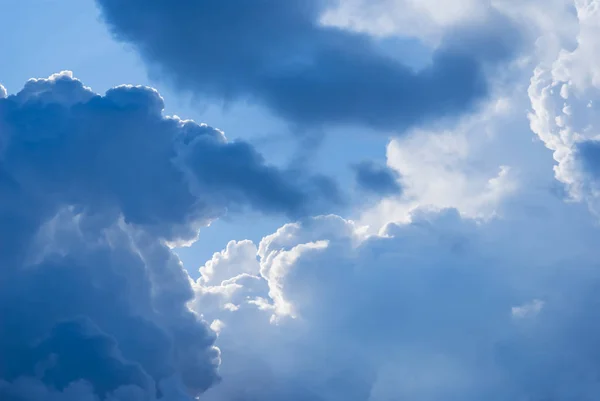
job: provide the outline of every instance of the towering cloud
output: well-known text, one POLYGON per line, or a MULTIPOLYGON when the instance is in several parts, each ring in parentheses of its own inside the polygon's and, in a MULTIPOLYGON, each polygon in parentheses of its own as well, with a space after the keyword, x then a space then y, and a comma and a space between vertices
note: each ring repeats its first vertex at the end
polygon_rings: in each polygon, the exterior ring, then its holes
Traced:
POLYGON ((511 56, 520 43, 518 32, 507 19, 497 13, 490 13, 477 23, 477 29, 469 25, 452 29, 434 53, 430 65, 419 71, 415 71, 396 59, 385 54, 369 36, 322 25, 319 17, 336 2, 323 0, 251 0, 184 0, 173 4, 160 0, 97 0, 106 21, 116 38, 135 47, 148 64, 153 75, 170 81, 179 88, 215 99, 255 99, 279 115, 303 126, 326 124, 361 124, 379 128, 400 129, 432 117, 449 116, 468 109, 487 92, 485 68, 511 56))
POLYGON ((220 131, 207 126, 162 115, 163 100, 153 88, 122 86, 114 88, 101 97, 66 72, 44 79, 30 79, 19 93, 0 99, 0 316, 0 399, 13 401, 49 399, 178 400, 199 394, 218 381, 219 350, 214 346, 214 334, 185 304, 194 296, 186 273, 167 243, 195 238, 198 228, 233 207, 300 216, 335 191, 325 179, 292 175, 266 164, 255 150, 243 142, 229 142, 220 131))

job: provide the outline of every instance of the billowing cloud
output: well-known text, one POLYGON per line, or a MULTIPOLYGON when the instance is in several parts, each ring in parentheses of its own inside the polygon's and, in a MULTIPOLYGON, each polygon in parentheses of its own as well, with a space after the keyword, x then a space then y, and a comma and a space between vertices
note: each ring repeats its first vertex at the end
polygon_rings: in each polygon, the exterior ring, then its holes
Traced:
POLYGON ((167 80, 181 89, 214 99, 253 99, 266 106, 275 113, 302 126, 341 124, 359 124, 388 129, 400 129, 437 117, 450 117, 469 109, 487 93, 488 88, 485 70, 491 65, 511 57, 521 44, 520 29, 501 13, 490 12, 476 24, 459 25, 450 30, 434 53, 430 64, 417 72, 395 58, 385 54, 368 35, 350 32, 321 24, 320 16, 336 2, 319 0, 267 1, 232 1, 208 0, 179 2, 177 7, 160 0, 142 1, 97 0, 105 20, 117 39, 134 46, 148 64, 153 76, 167 80))
POLYGON ((272 167, 246 142, 231 142, 217 129, 163 114, 163 100, 154 89, 120 85, 99 96, 67 72, 27 82, 19 94, 0 94, 0 397, 1 401, 187 401, 199 395, 206 400, 434 401, 597 400, 599 389, 597 288, 600 283, 600 229, 586 207, 600 211, 598 112, 598 0, 575 0, 576 15, 566 14, 565 23, 553 31, 549 21, 570 6, 566 0, 449 1, 447 6, 465 7, 448 16, 432 1, 392 0, 381 2, 408 5, 406 18, 419 9, 412 30, 425 20, 435 21, 438 49, 429 67, 417 73, 381 55, 371 37, 321 24, 329 1, 250 2, 182 1, 177 7, 166 2, 97 0, 117 37, 136 46, 154 71, 185 89, 216 98, 254 98, 289 120, 309 124, 357 123, 382 128, 403 128, 433 117, 460 114, 488 93, 487 67, 510 55, 522 32, 504 36, 513 19, 538 34, 546 29, 533 51, 501 75, 477 113, 460 116, 455 124, 413 128, 387 145, 387 167, 362 166, 370 183, 393 182, 403 190, 360 214, 359 222, 335 215, 312 217, 340 198, 334 183, 323 177, 272 167), (170 245, 194 239, 199 228, 227 212, 247 209, 284 214, 295 220, 259 241, 232 241, 200 269, 200 278, 193 284, 170 245), (575 198, 588 203, 565 202, 554 177, 575 198), (519 81, 504 87, 506 76, 519 81))
POLYGON ((269 166, 252 147, 242 142, 230 142, 216 128, 162 115, 163 101, 155 89, 120 85, 99 96, 66 71, 46 79, 30 79, 19 93, 0 99, 0 311, 0 399, 13 401, 62 400, 185 400, 200 393, 218 381, 219 350, 214 346, 215 333, 185 306, 194 295, 187 275, 168 243, 195 238, 198 228, 234 207, 298 216, 310 211, 314 205, 327 204, 336 187, 322 177, 305 177, 269 166))
POLYGON ((555 171, 556 178, 565 184, 574 199, 586 201, 595 213, 600 213, 600 182, 598 178, 598 147, 600 119, 597 107, 600 100, 600 58, 597 53, 600 48, 600 2, 593 0, 575 0, 579 30, 570 40, 571 45, 568 49, 560 47, 554 52, 550 62, 541 62, 535 70, 529 88, 529 94, 532 110, 530 116, 531 128, 548 148, 552 150, 556 162, 555 171))
MULTIPOLYGON (((596 47, 599 1, 575 1, 579 33, 559 27, 541 38, 530 58, 523 60, 509 86, 496 88, 495 97, 475 114, 461 118, 457 125, 414 130, 389 142, 386 167, 401 173, 402 195, 387 199, 356 222, 337 216, 321 216, 286 225, 256 244, 257 261, 249 242, 232 243, 201 269, 202 276, 194 286, 196 295, 190 306, 220 330, 216 342, 222 351, 222 382, 205 393, 206 399, 217 401, 238 399, 406 400, 423 401, 596 400, 598 392, 598 325, 597 290, 600 279, 598 267, 600 230, 587 205, 598 205, 599 184, 597 118, 596 47), (565 202, 565 192, 588 203, 565 202)), ((540 22, 562 8, 564 2, 556 1, 553 9, 540 8, 540 22)), ((568 26, 574 15, 567 14, 568 26)))
POLYGON ((375 232, 389 221, 406 221, 412 209, 425 207, 436 210, 454 208, 463 216, 487 219, 502 213, 503 204, 526 186, 534 192, 541 186, 554 184, 550 163, 545 163, 538 153, 547 154, 544 149, 531 142, 526 116, 514 112, 527 105, 528 99, 521 86, 517 86, 510 95, 493 98, 477 113, 462 117, 456 126, 428 130, 420 129, 408 131, 404 136, 393 138, 387 145, 387 170, 394 172, 403 191, 395 196, 387 197, 361 211, 360 221, 370 226, 375 232), (539 174, 547 169, 549 174, 539 174))
POLYGON ((251 253, 243 263, 238 258, 251 249, 247 243, 232 243, 200 272, 225 271, 232 277, 215 284, 201 278, 195 286, 197 296, 191 306, 210 320, 218 321, 223 381, 203 395, 210 400, 258 399, 377 400, 463 400, 566 399, 595 400, 597 387, 595 377, 600 368, 593 355, 597 347, 594 340, 600 331, 592 322, 598 318, 593 294, 600 278, 597 268, 599 230, 591 223, 582 223, 586 208, 564 205, 560 200, 548 198, 546 206, 564 215, 565 219, 531 215, 525 218, 493 220, 485 223, 459 217, 456 211, 414 212, 410 223, 389 225, 383 235, 367 237, 356 223, 332 215, 284 226, 262 240, 258 247, 259 263, 251 253), (260 266, 260 274, 245 267, 236 271, 235 266, 260 266))
POLYGON ((353 166, 355 173, 355 181, 362 190, 382 195, 392 195, 401 193, 401 187, 398 182, 398 175, 395 171, 383 166, 379 166, 371 162, 362 162, 353 166))

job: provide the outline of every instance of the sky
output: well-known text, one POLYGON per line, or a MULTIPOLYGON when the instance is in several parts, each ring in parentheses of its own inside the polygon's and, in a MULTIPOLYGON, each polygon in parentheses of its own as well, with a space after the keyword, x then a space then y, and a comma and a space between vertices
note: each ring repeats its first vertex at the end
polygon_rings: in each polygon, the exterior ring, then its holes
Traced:
POLYGON ((600 390, 599 298, 600 272, 600 0, 299 0, 0 0, 0 233, 0 400, 5 401, 281 401, 595 401, 600 390))

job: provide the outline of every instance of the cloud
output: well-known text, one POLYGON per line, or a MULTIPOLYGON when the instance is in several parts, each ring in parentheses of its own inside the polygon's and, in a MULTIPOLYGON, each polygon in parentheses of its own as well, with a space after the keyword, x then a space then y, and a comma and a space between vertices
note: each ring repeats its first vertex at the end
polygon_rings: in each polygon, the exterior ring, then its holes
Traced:
POLYGON ((0 99, 6 98, 7 96, 7 91, 0 83, 0 99))
POLYGON ((363 162, 353 166, 355 174, 355 178, 356 182, 361 189, 365 191, 383 195, 392 195, 401 193, 401 186, 397 183, 398 175, 396 172, 385 167, 378 166, 370 162, 363 162))
POLYGON ((579 30, 565 41, 572 46, 559 46, 549 58, 551 62, 540 62, 535 71, 529 87, 529 94, 532 111, 530 115, 531 128, 548 149, 553 150, 553 155, 556 162, 555 175, 558 180, 565 184, 572 198, 586 201, 596 214, 600 212, 600 189, 597 177, 598 127, 600 123, 597 110, 597 104, 600 99, 600 77, 598 70, 600 59, 597 55, 600 44, 598 37, 600 30, 600 2, 593 0, 579 0, 575 2, 579 30))
MULTIPOLYGON (((126 222, 163 231, 162 222, 186 227, 195 220, 210 219, 223 213, 224 208, 248 205, 258 210, 279 212, 297 216, 310 211, 307 205, 331 200, 327 197, 336 191, 334 184, 320 177, 297 177, 266 164, 262 156, 245 142, 228 142, 222 132, 205 125, 162 115, 163 101, 159 94, 151 88, 122 86, 111 89, 103 96, 99 96, 66 73, 46 79, 29 81, 21 92, 5 100, 3 107, 9 140, 3 167, 39 186, 49 192, 64 191, 68 197, 64 202, 72 204, 82 204, 90 208, 111 206, 123 212, 126 222)), ((173 233, 160 232, 169 238, 173 233)))
POLYGON ((528 99, 520 85, 501 94, 497 94, 482 106, 478 112, 461 118, 455 126, 410 130, 404 136, 391 139, 387 146, 387 168, 395 177, 402 190, 397 196, 387 197, 359 212, 361 223, 369 226, 371 232, 376 232, 388 222, 408 221, 412 209, 425 207, 435 210, 450 208, 456 209, 464 216, 483 219, 488 219, 502 213, 503 205, 525 186, 533 192, 546 185, 554 184, 554 179, 548 174, 538 174, 546 168, 551 169, 551 164, 544 162, 545 151, 530 141, 525 115, 514 113, 527 105, 528 99))
POLYGON ((0 100, 0 315, 0 399, 15 400, 186 400, 201 393, 218 381, 219 350, 214 346, 215 333, 185 305, 194 295, 184 267, 167 245, 174 241, 195 239, 199 228, 233 208, 252 208, 261 212, 299 216, 329 202, 333 184, 324 178, 285 172, 265 163, 262 157, 245 142, 229 142, 221 132, 209 126, 162 115, 163 99, 152 87, 117 86, 100 96, 82 84, 68 71, 43 79, 31 79, 20 92, 0 100))
POLYGON ((385 36, 399 34, 428 38, 434 35, 438 39, 450 28, 484 18, 491 8, 489 1, 463 0, 451 0, 441 3, 434 0, 378 0, 374 1, 356 0, 345 0, 339 2, 336 7, 330 8, 322 17, 323 23, 372 34, 385 36))
POLYGON ((257 252, 256 246, 250 240, 240 241, 241 242, 230 241, 225 249, 221 252, 214 254, 212 259, 200 268, 201 278, 202 282, 213 285, 220 284, 224 281, 242 274, 258 274, 259 270, 259 266, 258 261, 255 256, 257 252))
MULTIPOLYGON (((387 149, 387 167, 401 174, 402 195, 385 200, 373 210, 363 211, 359 222, 336 216, 321 216, 286 225, 256 244, 258 263, 249 243, 233 244, 213 259, 212 269, 232 277, 209 282, 203 277, 194 284, 196 296, 190 305, 209 321, 216 320, 220 330, 216 342, 222 351, 222 382, 204 395, 207 400, 262 399, 372 400, 458 401, 495 400, 596 400, 598 392, 597 326, 598 246, 600 232, 585 203, 565 202, 562 186, 592 206, 598 196, 598 149, 594 45, 599 2, 576 1, 578 30, 544 25, 547 17, 562 9, 563 2, 552 2, 552 7, 539 7, 536 19, 549 30, 517 68, 510 85, 494 87, 492 98, 476 113, 459 118, 458 125, 409 130, 403 137, 391 139, 387 149)), ((573 16, 567 13, 564 25, 571 25, 573 16)))
POLYGON ((381 37, 396 35, 415 37, 427 43, 439 44, 447 33, 459 26, 476 25, 492 14, 499 14, 512 20, 523 29, 523 35, 534 42, 542 33, 553 32, 560 32, 564 33, 576 30, 576 25, 569 16, 573 13, 573 0, 567 0, 493 0, 449 0, 442 2, 435 0, 341 0, 323 14, 320 21, 325 24, 381 37), (560 24, 555 23, 560 20, 560 24))
MULTIPOLYGON (((10 401, 186 401, 200 395, 204 400, 412 400, 417 401, 596 400, 599 388, 597 287, 600 231, 583 204, 568 203, 551 191, 552 171, 573 197, 585 200, 594 211, 598 201, 597 73, 598 1, 576 0, 579 34, 561 28, 541 39, 533 60, 522 60, 528 94, 520 82, 491 94, 492 100, 476 114, 460 117, 456 127, 413 129, 388 144, 387 168, 400 173, 401 194, 357 222, 333 214, 307 218, 339 200, 335 185, 327 178, 271 167, 248 143, 228 141, 222 132, 208 126, 163 115, 163 99, 153 88, 118 86, 99 96, 67 72, 28 81, 19 93, 0 100, 0 399, 10 401), (250 209, 302 218, 255 242, 232 241, 200 269, 201 278, 193 284, 168 244, 195 239, 199 228, 228 211, 250 209), (531 128, 555 156, 532 141, 523 112, 531 104, 531 128), (537 67, 532 78, 528 69, 532 61, 537 67)), ((456 114, 488 91, 485 84, 452 106, 435 103, 451 99, 434 90, 415 101, 415 108, 433 100, 414 120, 381 105, 409 99, 402 90, 379 99, 383 78, 409 71, 381 58, 368 37, 317 24, 323 7, 312 2, 264 3, 271 13, 244 3, 235 8, 213 2, 183 2, 181 8, 136 1, 104 3, 104 13, 122 39, 134 43, 150 62, 180 85, 211 96, 256 97, 284 117, 310 124, 356 122, 383 128, 409 125, 433 115, 456 114), (158 40, 182 33, 178 29, 223 37, 217 44, 193 33, 188 41, 158 40), (349 96, 335 86, 353 81, 373 98, 349 96), (193 6, 213 7, 211 17, 226 16, 228 24, 194 13, 193 6), (304 91, 320 91, 319 102, 301 102, 304 91), (357 70, 382 79, 371 88, 357 70), (303 85, 290 86, 299 75, 303 85), (247 12, 259 13, 250 21, 247 12)), ((442 28, 440 54, 473 63, 473 79, 482 84, 481 65, 494 62, 490 37, 468 29, 471 8, 442 28)), ((466 73, 445 70, 453 64, 434 64, 428 72, 405 73, 418 87, 466 73)), ((540 15, 542 23, 557 11, 557 0, 540 15)), ((504 15, 490 21, 491 32, 503 25, 504 15)), ((452 90, 465 83, 456 79, 452 90)))
MULTIPOLYGON (((222 382, 203 395, 208 400, 257 399, 383 400, 402 399, 420 400, 543 399, 595 399, 597 386, 594 378, 600 368, 592 356, 599 327, 591 323, 598 317, 593 294, 600 277, 596 271, 598 228, 579 219, 581 208, 550 197, 545 200, 564 215, 567 220, 538 217, 497 219, 482 223, 460 217, 456 211, 413 212, 411 224, 390 224, 382 236, 365 237, 359 225, 336 216, 324 216, 281 227, 277 232, 265 237, 258 246, 260 274, 233 269, 242 262, 224 255, 238 255, 248 244, 231 244, 212 267, 231 274, 232 278, 217 285, 207 285, 201 278, 195 286, 196 297, 191 306, 200 313, 212 305, 206 319, 219 319, 220 331, 217 343, 222 351, 222 382)), ((254 263, 255 257, 249 254, 246 263, 254 263)))
POLYGON ((147 63, 153 76, 170 82, 180 89, 219 100, 252 99, 266 106, 276 114, 301 126, 357 124, 384 129, 401 129, 439 117, 452 117, 472 108, 487 92, 488 88, 485 70, 492 64, 511 58, 521 42, 519 31, 510 20, 497 13, 490 13, 479 26, 460 26, 448 33, 440 47, 434 51, 431 64, 417 72, 383 53, 370 36, 321 25, 320 15, 335 2, 317 0, 271 1, 185 1, 174 7, 162 1, 136 1, 97 0, 104 19, 117 39, 134 46, 147 63))

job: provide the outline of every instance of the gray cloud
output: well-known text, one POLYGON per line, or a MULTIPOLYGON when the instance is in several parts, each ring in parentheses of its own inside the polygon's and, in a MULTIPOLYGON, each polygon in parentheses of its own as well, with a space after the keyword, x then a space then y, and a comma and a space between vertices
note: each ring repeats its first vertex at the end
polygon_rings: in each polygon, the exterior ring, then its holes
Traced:
POLYGON ((199 394, 218 381, 219 350, 214 346, 215 334, 185 304, 194 297, 188 277, 179 260, 166 245, 167 241, 194 239, 198 228, 232 208, 251 208, 264 212, 297 216, 329 203, 333 184, 321 178, 288 173, 268 165, 254 149, 243 142, 228 142, 222 133, 212 127, 162 116, 163 100, 152 88, 124 86, 111 89, 101 97, 66 72, 47 79, 30 80, 19 93, 0 100, 0 316, 0 398, 12 401, 55 400, 184 400, 199 394))
POLYGON ((386 129, 401 129, 435 118, 455 115, 471 109, 488 92, 487 69, 511 57, 521 45, 519 31, 512 22, 492 12, 480 25, 451 28, 440 49, 435 51, 430 65, 418 72, 381 52, 374 40, 368 36, 321 25, 318 20, 322 12, 335 2, 322 0, 297 0, 282 2, 274 0, 227 0, 179 1, 176 6, 160 0, 142 1, 97 0, 105 21, 117 39, 134 46, 148 64, 152 75, 170 82, 180 89, 218 100, 253 99, 266 106, 276 114, 302 126, 341 124, 357 124, 386 129))

